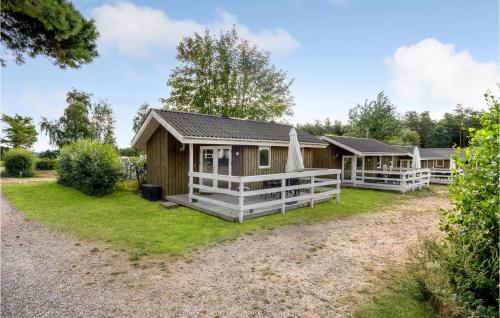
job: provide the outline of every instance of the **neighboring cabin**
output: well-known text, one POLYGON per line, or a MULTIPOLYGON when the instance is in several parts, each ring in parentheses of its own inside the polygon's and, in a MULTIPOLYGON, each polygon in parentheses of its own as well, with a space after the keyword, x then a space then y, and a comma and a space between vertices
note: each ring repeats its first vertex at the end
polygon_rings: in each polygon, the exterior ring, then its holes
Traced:
MULTIPOLYGON (((414 146, 408 146, 390 145, 374 139, 343 136, 322 136, 321 139, 328 142, 329 146, 323 149, 314 149, 314 167, 335 168, 342 169, 342 183, 347 184, 358 183, 357 186, 362 186, 363 182, 378 181, 375 171, 405 171, 410 170, 413 159, 414 146)), ((449 183, 451 172, 451 158, 457 151, 453 148, 419 148, 421 167, 423 169, 430 168, 430 182, 439 183, 449 183)), ((385 176, 379 176, 382 180, 385 176)))

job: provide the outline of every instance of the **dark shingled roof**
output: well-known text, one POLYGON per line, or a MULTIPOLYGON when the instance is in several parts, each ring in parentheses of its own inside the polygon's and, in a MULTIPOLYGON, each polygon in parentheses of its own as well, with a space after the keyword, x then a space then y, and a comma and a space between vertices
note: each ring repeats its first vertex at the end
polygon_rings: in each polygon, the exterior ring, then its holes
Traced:
POLYGON ((326 136, 326 137, 339 143, 355 150, 361 153, 376 153, 399 154, 404 154, 408 152, 408 151, 400 149, 394 146, 389 145, 377 140, 368 138, 362 138, 343 136, 326 136))
MULTIPOLYGON (((159 115, 178 132, 186 138, 213 138, 233 140, 256 140, 286 142, 289 141, 289 136, 290 130, 293 126, 271 122, 267 122, 252 120, 246 120, 210 115, 153 109, 159 115)), ((325 142, 308 133, 296 128, 299 142, 317 144, 325 144, 325 142)))
MULTIPOLYGON (((450 159, 452 155, 456 154, 456 149, 454 148, 420 148, 420 155, 421 159, 450 159)), ((462 150, 458 155, 461 157, 465 156, 465 154, 462 150)))
POLYGON ((391 145, 394 147, 400 150, 400 151, 408 153, 413 154, 413 153, 415 146, 411 146, 397 145, 391 145))

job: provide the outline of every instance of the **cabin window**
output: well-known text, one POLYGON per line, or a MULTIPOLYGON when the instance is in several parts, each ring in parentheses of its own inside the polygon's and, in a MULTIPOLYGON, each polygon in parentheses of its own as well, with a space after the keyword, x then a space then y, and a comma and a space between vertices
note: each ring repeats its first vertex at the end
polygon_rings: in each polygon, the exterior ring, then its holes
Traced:
POLYGON ((270 168, 271 164, 271 148, 269 147, 259 147, 259 168, 270 168))
POLYGON ((440 168, 444 167, 444 160, 436 160, 436 167, 439 167, 440 168))
POLYGON ((411 160, 407 159, 401 159, 400 162, 400 168, 405 169, 410 169, 411 167, 411 160))

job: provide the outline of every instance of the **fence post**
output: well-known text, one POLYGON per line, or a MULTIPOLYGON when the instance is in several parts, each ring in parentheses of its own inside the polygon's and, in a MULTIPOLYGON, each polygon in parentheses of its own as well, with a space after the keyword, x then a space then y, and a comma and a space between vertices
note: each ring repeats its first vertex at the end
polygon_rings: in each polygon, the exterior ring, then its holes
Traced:
POLYGON ((239 186, 239 222, 240 224, 243 223, 244 202, 244 182, 242 181, 240 181, 239 186))
POLYGON ((188 168, 189 174, 188 172, 189 178, 189 191, 188 198, 190 203, 193 202, 192 196, 193 194, 193 187, 194 179, 192 175, 193 173, 193 145, 191 142, 189 145, 189 170, 188 168))
POLYGON ((286 189, 285 191, 286 183, 286 179, 282 179, 281 182, 281 199, 282 203, 281 208, 281 213, 284 214, 285 214, 286 208, 285 204, 286 194, 286 189))
POLYGON ((336 174, 337 178, 337 182, 338 181, 336 185, 336 190, 339 192, 336 195, 336 202, 339 203, 340 203, 340 174, 338 173, 336 174))
POLYGON ((310 193, 312 197, 311 196, 310 203, 310 207, 313 208, 314 206, 314 194, 315 189, 314 185, 315 181, 315 176, 311 176, 311 186, 310 193))
POLYGON ((406 181, 407 171, 406 171, 400 176, 402 177, 400 181, 400 184, 402 188, 402 193, 405 193, 406 191, 406 181))

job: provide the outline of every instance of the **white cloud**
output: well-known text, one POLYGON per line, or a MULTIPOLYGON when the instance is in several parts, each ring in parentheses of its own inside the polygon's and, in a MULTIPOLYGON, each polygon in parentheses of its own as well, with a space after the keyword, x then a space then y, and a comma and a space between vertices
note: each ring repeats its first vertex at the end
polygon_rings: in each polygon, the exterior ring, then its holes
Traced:
POLYGON ((184 36, 191 35, 195 32, 202 32, 207 28, 215 32, 231 29, 234 25, 242 37, 264 49, 270 50, 274 53, 289 53, 299 48, 300 44, 285 30, 281 28, 266 30, 253 31, 238 21, 237 17, 223 10, 217 10, 219 17, 213 23, 203 24, 190 19, 176 20, 167 16, 164 11, 145 6, 138 6, 131 3, 119 3, 114 5, 105 4, 94 9, 91 14, 96 21, 97 27, 100 33, 99 46, 102 49, 114 48, 123 54, 134 56, 147 56, 157 50, 164 51, 173 49, 184 36))
POLYGON ((478 62, 466 50, 457 52, 453 44, 445 44, 433 38, 428 38, 410 46, 399 47, 391 58, 386 61, 393 75, 391 85, 405 102, 410 103, 412 107, 417 107, 421 110, 429 110, 436 115, 440 115, 445 111, 450 111, 458 104, 479 109, 484 108, 484 102, 483 95, 487 89, 494 89, 498 80, 498 65, 493 62, 478 62))

